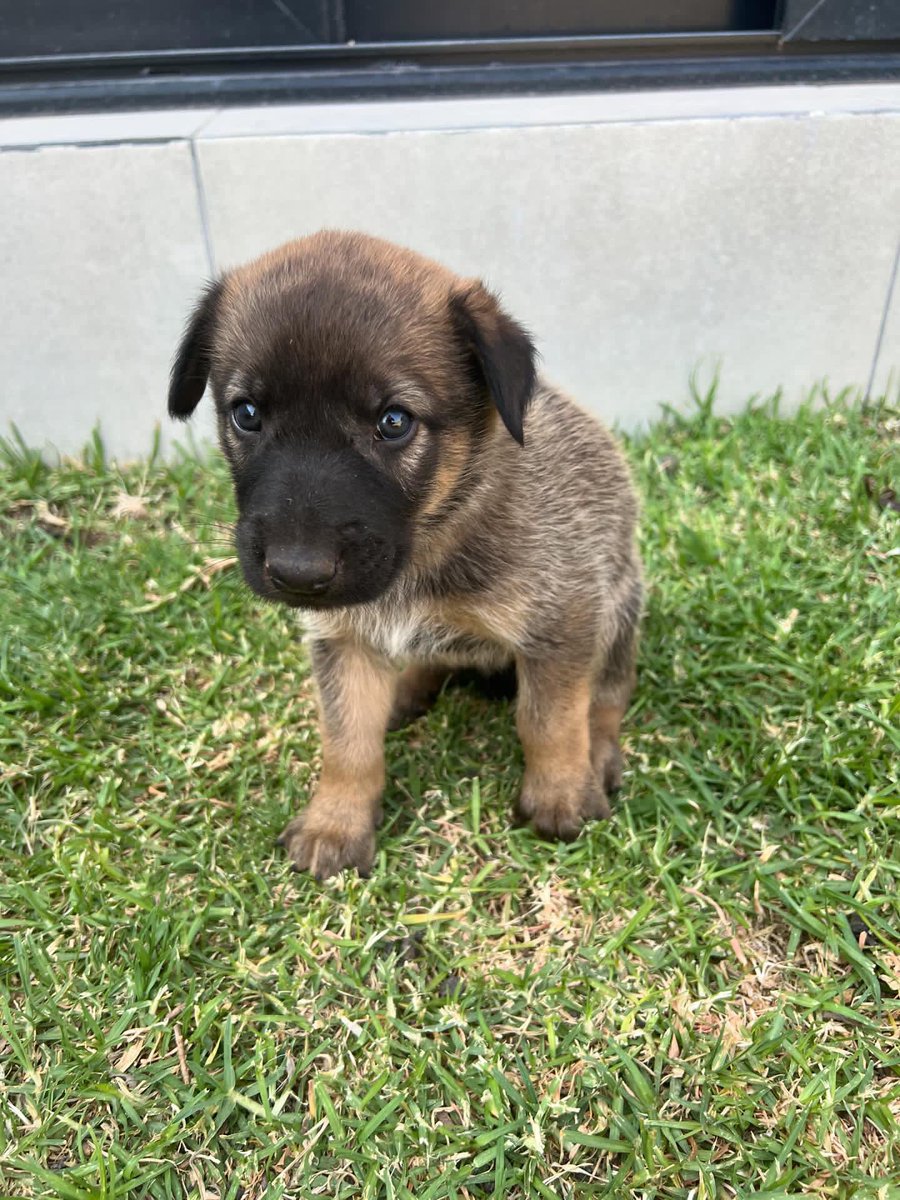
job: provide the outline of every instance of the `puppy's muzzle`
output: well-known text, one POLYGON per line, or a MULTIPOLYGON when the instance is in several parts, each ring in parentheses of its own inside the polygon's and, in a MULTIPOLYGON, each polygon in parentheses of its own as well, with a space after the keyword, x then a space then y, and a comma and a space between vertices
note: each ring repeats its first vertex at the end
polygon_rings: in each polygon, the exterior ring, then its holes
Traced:
POLYGON ((267 552, 264 565, 265 576, 275 591, 294 601, 320 599, 324 597, 337 574, 337 557, 328 551, 295 547, 273 547, 267 552))

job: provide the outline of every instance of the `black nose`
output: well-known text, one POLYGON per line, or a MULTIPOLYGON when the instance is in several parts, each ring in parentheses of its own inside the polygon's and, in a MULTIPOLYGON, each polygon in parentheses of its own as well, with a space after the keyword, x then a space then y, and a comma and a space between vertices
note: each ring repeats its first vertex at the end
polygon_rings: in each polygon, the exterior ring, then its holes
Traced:
POLYGON ((334 555, 323 551, 281 548, 270 550, 266 558, 266 572, 273 587, 277 590, 297 596, 315 596, 324 592, 336 574, 336 560, 334 555))

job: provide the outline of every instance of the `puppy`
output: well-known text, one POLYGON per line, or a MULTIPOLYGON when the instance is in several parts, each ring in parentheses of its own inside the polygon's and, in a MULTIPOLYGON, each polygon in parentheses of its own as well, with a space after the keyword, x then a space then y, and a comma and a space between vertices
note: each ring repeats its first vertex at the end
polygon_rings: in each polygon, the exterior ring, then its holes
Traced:
POLYGON ((236 547, 246 582, 262 597, 300 610, 311 636, 311 660, 321 708, 322 776, 306 810, 289 823, 280 839, 295 866, 323 879, 347 867, 370 870, 385 778, 384 733, 425 710, 451 669, 472 666, 488 673, 514 665, 518 684, 517 727, 526 759, 518 812, 543 836, 572 840, 587 819, 609 815, 608 794, 620 784, 619 726, 634 684, 636 637, 642 602, 641 570, 635 544, 637 504, 626 464, 606 428, 537 376, 531 338, 480 282, 464 279, 419 254, 358 233, 321 232, 286 245, 212 283, 195 307, 173 365, 167 408, 176 419, 190 416, 209 382, 216 407, 220 442, 232 471, 238 509, 236 547))

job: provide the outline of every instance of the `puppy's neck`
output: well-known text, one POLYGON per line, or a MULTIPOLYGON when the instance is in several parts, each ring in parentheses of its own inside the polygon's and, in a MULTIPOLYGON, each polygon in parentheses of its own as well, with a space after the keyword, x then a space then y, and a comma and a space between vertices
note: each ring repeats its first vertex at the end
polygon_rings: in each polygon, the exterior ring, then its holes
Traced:
POLYGON ((431 586, 441 573, 441 569, 457 557, 472 535, 485 536, 487 523, 500 516, 515 502, 517 476, 525 450, 514 441, 499 419, 492 419, 487 436, 469 447, 451 487, 447 487, 439 503, 424 509, 418 520, 411 554, 404 572, 413 587, 426 580, 431 586))

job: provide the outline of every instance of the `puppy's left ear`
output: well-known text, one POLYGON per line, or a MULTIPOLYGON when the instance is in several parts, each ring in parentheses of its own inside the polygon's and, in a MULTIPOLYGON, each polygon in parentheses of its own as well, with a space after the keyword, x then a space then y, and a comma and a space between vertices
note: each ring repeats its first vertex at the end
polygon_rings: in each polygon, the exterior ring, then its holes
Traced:
POLYGON ((474 357, 488 391, 508 431, 520 445, 524 445, 523 419, 536 385, 535 348, 526 330, 502 309, 496 297, 480 283, 474 283, 452 294, 450 302, 452 315, 460 335, 474 357))
POLYGON ((210 369, 210 358, 216 318, 223 290, 223 279, 208 285, 195 307, 186 327, 171 370, 168 397, 168 411, 171 418, 186 419, 192 414, 204 393, 210 369))

